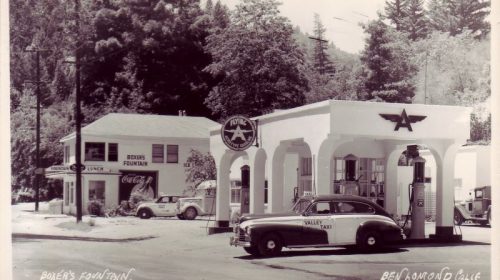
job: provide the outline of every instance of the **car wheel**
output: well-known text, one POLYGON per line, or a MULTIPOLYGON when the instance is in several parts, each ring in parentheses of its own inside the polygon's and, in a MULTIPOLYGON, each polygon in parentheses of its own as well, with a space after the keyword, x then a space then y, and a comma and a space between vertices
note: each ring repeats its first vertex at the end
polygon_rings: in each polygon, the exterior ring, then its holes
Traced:
POLYGON ((182 214, 184 218, 188 220, 192 220, 196 218, 197 214, 197 210, 193 207, 188 207, 184 212, 183 214, 182 214))
POLYGON ((181 214, 177 214, 177 216, 176 214, 177 218, 181 220, 185 220, 184 216, 181 214))
POLYGON ((141 209, 138 214, 138 216, 142 219, 147 219, 151 218, 152 215, 150 210, 148 209, 141 209))
POLYGON ((260 255, 258 248, 256 246, 252 246, 250 247, 243 247, 246 252, 251 255, 255 257, 261 256, 260 255))
POLYGON ((454 221, 455 225, 461 225, 464 221, 464 220, 461 214, 457 211, 455 211, 454 214, 454 221))
POLYGON ((259 242, 258 247, 259 254, 265 257, 267 257, 276 256, 280 254, 282 247, 282 243, 280 237, 275 234, 266 234, 259 242))
POLYGON ((363 233, 358 240, 357 244, 360 249, 364 251, 371 251, 376 249, 380 247, 382 242, 381 238, 379 233, 374 231, 369 231, 364 233, 363 233))
POLYGON ((488 221, 481 221, 478 223, 482 226, 486 226, 488 223, 488 221))

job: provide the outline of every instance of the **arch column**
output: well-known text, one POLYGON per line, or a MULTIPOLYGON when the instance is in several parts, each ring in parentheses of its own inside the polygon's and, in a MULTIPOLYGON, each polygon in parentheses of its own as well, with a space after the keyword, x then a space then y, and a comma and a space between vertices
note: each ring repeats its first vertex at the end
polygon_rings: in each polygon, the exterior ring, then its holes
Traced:
POLYGON ((230 176, 229 178, 231 164, 234 156, 235 156, 234 152, 227 150, 219 160, 216 160, 217 178, 216 205, 215 227, 229 227, 230 214, 229 212, 230 208, 229 203, 230 181, 230 176))
POLYGON ((250 181, 250 214, 264 214, 265 179, 265 165, 267 156, 263 149, 258 149, 255 151, 249 151, 250 181))
POLYGON ((284 173, 284 160, 287 146, 285 144, 281 144, 276 148, 274 150, 273 157, 271 163, 271 171, 268 177, 269 182, 271 183, 268 189, 268 210, 272 213, 279 212, 283 211, 284 203, 283 205, 284 173))
POLYGON ((454 143, 448 143, 438 147, 434 146, 430 149, 435 158, 436 164, 436 227, 435 236, 438 238, 445 238, 453 236, 454 216, 454 207, 455 203, 454 198, 454 192, 455 188, 454 181, 454 171, 456 154, 461 145, 454 143))
MULTIPOLYGON (((385 205, 385 210, 394 217, 398 212, 398 195, 399 191, 398 178, 398 162, 399 158, 404 150, 406 150, 406 146, 402 145, 395 145, 388 149, 389 150, 385 165, 385 196, 384 201, 385 205)), ((400 214, 406 214, 405 212, 400 214)), ((400 199, 405 199, 404 197, 400 199)))

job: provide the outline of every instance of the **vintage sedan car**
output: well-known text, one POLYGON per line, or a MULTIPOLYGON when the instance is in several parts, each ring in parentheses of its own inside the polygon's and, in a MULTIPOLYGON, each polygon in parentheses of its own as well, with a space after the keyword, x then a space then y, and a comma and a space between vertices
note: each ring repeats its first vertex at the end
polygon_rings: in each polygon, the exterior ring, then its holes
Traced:
POLYGON ((136 212, 136 216, 142 219, 148 219, 152 217, 172 217, 176 215, 176 204, 181 196, 173 195, 161 195, 156 201, 152 202, 147 202, 141 203, 138 207, 136 212))
POLYGON ((289 213, 254 215, 245 215, 241 217, 239 223, 235 227, 235 236, 231 237, 230 244, 243 247, 247 253, 256 256, 273 256, 278 255, 283 247, 293 248, 342 246, 355 245, 364 250, 371 250, 386 244, 401 240, 405 237, 401 228, 383 208, 369 200, 361 197, 350 195, 320 195, 300 198, 289 213))

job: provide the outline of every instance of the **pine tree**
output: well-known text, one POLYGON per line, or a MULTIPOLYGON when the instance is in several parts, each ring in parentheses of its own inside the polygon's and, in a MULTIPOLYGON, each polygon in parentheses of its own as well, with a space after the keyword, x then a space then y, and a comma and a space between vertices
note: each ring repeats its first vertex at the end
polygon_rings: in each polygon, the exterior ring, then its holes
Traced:
POLYGON ((469 29, 475 36, 477 38, 483 37, 490 32, 489 24, 485 21, 490 11, 490 1, 486 0, 431 0, 429 3, 429 17, 431 26, 436 30, 444 32, 448 32, 453 36, 461 33, 469 29))
POLYGON ((213 24, 214 27, 223 29, 227 27, 230 23, 230 19, 228 9, 225 5, 220 3, 220 1, 217 1, 214 7, 212 12, 213 24))
POLYGON ((204 13, 211 14, 213 11, 213 4, 212 0, 207 0, 204 11, 206 12, 204 13))
POLYGON ((328 42, 324 38, 324 34, 326 29, 322 23, 320 18, 318 14, 314 14, 314 37, 309 37, 314 41, 315 47, 314 45, 313 63, 315 68, 320 74, 333 75, 335 72, 335 68, 332 62, 327 53, 328 46, 328 42))
POLYGON ((408 4, 408 0, 392 0, 392 2, 388 0, 388 1, 385 2, 385 15, 395 26, 396 30, 401 31, 403 28, 404 24, 404 20, 407 15, 406 12, 408 4))
POLYGON ((362 53, 361 58, 368 75, 365 85, 369 95, 368 99, 388 102, 411 103, 415 92, 415 83, 414 78, 418 69, 411 59, 412 51, 408 40, 405 35, 392 29, 380 20, 370 22, 364 29, 368 36, 365 49, 362 53))
POLYGON ((407 34, 408 32, 408 36, 412 41, 416 41, 418 39, 422 39, 426 37, 428 33, 428 21, 426 17, 425 12, 423 5, 424 5, 424 0, 409 0, 408 5, 406 12, 406 16, 403 21, 404 30, 407 34))

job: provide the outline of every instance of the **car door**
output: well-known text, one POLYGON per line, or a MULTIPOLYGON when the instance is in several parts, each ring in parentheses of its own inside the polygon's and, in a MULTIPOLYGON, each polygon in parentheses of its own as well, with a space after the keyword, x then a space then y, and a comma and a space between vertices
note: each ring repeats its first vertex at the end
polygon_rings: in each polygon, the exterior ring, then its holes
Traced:
POLYGON ((303 228, 302 235, 302 245, 326 245, 334 243, 334 228, 331 204, 329 201, 320 201, 318 202, 314 202, 308 209, 302 217, 302 224, 303 228))
POLYGON ((178 198, 177 196, 171 196, 166 204, 165 211, 165 215, 172 216, 174 216, 176 212, 176 205, 178 198))
POLYGON ((166 216, 168 212, 167 209, 168 202, 170 198, 171 197, 165 196, 163 196, 158 200, 156 204, 158 209, 158 216, 166 216))
POLYGON ((370 206, 366 204, 358 202, 342 201, 333 202, 333 204, 335 211, 333 218, 336 229, 335 236, 335 243, 339 245, 356 244, 356 236, 359 225, 364 222, 373 218, 374 209, 370 206))

